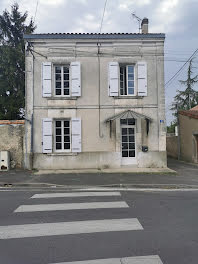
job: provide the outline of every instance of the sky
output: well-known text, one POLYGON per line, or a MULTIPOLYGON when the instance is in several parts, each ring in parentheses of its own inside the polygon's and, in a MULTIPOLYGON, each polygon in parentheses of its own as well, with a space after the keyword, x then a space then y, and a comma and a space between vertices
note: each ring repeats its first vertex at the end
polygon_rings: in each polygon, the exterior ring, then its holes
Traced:
MULTIPOLYGON (((165 48, 165 84, 172 77, 189 58, 198 47, 198 0, 108 0, 105 13, 102 30, 103 33, 117 32, 139 33, 137 20, 132 18, 131 12, 135 12, 138 17, 142 18, 147 17, 149 20, 149 33, 166 33, 165 48)), ((21 12, 28 11, 29 17, 33 17, 37 26, 35 33, 64 33, 71 32, 82 33, 99 32, 105 1, 106 0, 38 0, 38 5, 36 0, 0 0, 0 15, 6 9, 10 11, 11 5, 16 1, 19 5, 21 12)), ((179 80, 186 80, 188 63, 175 79, 165 86, 166 102, 166 111, 167 125, 173 120, 173 118, 170 107, 177 90, 183 90, 184 88, 179 82, 179 80)), ((194 75, 198 74, 198 55, 194 59, 194 75)), ((198 91, 198 83, 194 88, 198 91)))

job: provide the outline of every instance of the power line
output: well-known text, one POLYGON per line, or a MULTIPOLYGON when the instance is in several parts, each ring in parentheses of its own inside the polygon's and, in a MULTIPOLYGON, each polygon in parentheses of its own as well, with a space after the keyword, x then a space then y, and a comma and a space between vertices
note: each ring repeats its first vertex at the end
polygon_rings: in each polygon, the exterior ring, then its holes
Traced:
POLYGON ((166 82, 165 86, 169 85, 174 79, 182 70, 186 65, 194 56, 198 51, 198 49, 196 49, 186 62, 185 62, 179 70, 166 82))
POLYGON ((101 22, 100 29, 99 33, 101 33, 103 24, 104 17, 107 4, 107 1, 109 0, 105 0, 105 3, 102 17, 101 22))

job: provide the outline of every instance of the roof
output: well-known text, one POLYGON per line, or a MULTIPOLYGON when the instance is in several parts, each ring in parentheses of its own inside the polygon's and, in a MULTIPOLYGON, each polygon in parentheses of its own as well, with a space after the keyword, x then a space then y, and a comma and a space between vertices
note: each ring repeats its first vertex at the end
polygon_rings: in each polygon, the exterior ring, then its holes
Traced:
POLYGON ((179 114, 182 115, 187 116, 191 118, 198 119, 198 110, 194 110, 190 109, 192 110, 185 110, 179 111, 179 114))
POLYGON ((190 111, 198 111, 198 105, 190 109, 190 111))
POLYGON ((117 119, 126 118, 133 118, 135 119, 140 118, 147 119, 147 120, 151 121, 153 120, 149 117, 144 115, 131 110, 127 110, 123 112, 122 112, 111 117, 105 120, 105 122, 109 122, 117 119))
POLYGON ((165 38, 165 34, 161 33, 150 33, 146 34, 134 33, 44 33, 42 34, 24 34, 24 39, 28 40, 33 39, 157 39, 155 38, 164 40, 165 38))

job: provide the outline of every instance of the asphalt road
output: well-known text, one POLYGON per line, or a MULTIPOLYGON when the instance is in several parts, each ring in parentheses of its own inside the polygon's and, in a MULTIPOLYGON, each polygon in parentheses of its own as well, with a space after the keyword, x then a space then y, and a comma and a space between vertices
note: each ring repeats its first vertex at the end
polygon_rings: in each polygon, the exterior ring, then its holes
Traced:
POLYGON ((119 263, 128 264, 198 264, 198 192, 120 192, 107 193, 89 194, 74 193, 57 198, 54 191, 50 191, 56 197, 47 197, 37 196, 31 197, 36 194, 49 193, 49 191, 26 191, 0 191, 0 264, 40 264, 78 262, 84 264, 115 264, 119 263), (96 263, 96 259, 101 260, 96 263), (86 208, 95 207, 87 210, 86 208))

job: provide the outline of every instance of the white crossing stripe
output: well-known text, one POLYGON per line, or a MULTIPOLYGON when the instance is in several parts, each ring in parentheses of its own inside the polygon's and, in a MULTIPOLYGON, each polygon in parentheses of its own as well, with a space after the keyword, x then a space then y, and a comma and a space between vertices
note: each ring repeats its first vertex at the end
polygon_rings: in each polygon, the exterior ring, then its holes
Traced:
POLYGON ((120 258, 106 259, 91 260, 83 261, 71 262, 53 263, 56 264, 122 264, 120 263, 125 264, 163 264, 159 256, 157 255, 152 255, 150 256, 144 256, 120 258))
POLYGON ((48 211, 68 210, 93 209, 97 209, 114 208, 127 208, 129 207, 126 202, 122 201, 118 201, 114 202, 101 202, 81 203, 72 203, 52 204, 48 204, 28 205, 22 205, 17 208, 14 212, 29 212, 48 211))
POLYGON ((48 193, 36 194, 31 197, 32 198, 53 198, 74 197, 93 197, 110 196, 121 196, 120 192, 74 192, 72 193, 48 193))
POLYGON ((32 224, 20 225, 0 226, 0 239, 23 238, 30 237, 51 236, 62 235, 75 234, 92 233, 103 232, 122 231, 143 230, 142 226, 139 222, 137 218, 130 218, 126 219, 120 219, 98 220, 84 221, 68 222, 52 223, 32 224))

